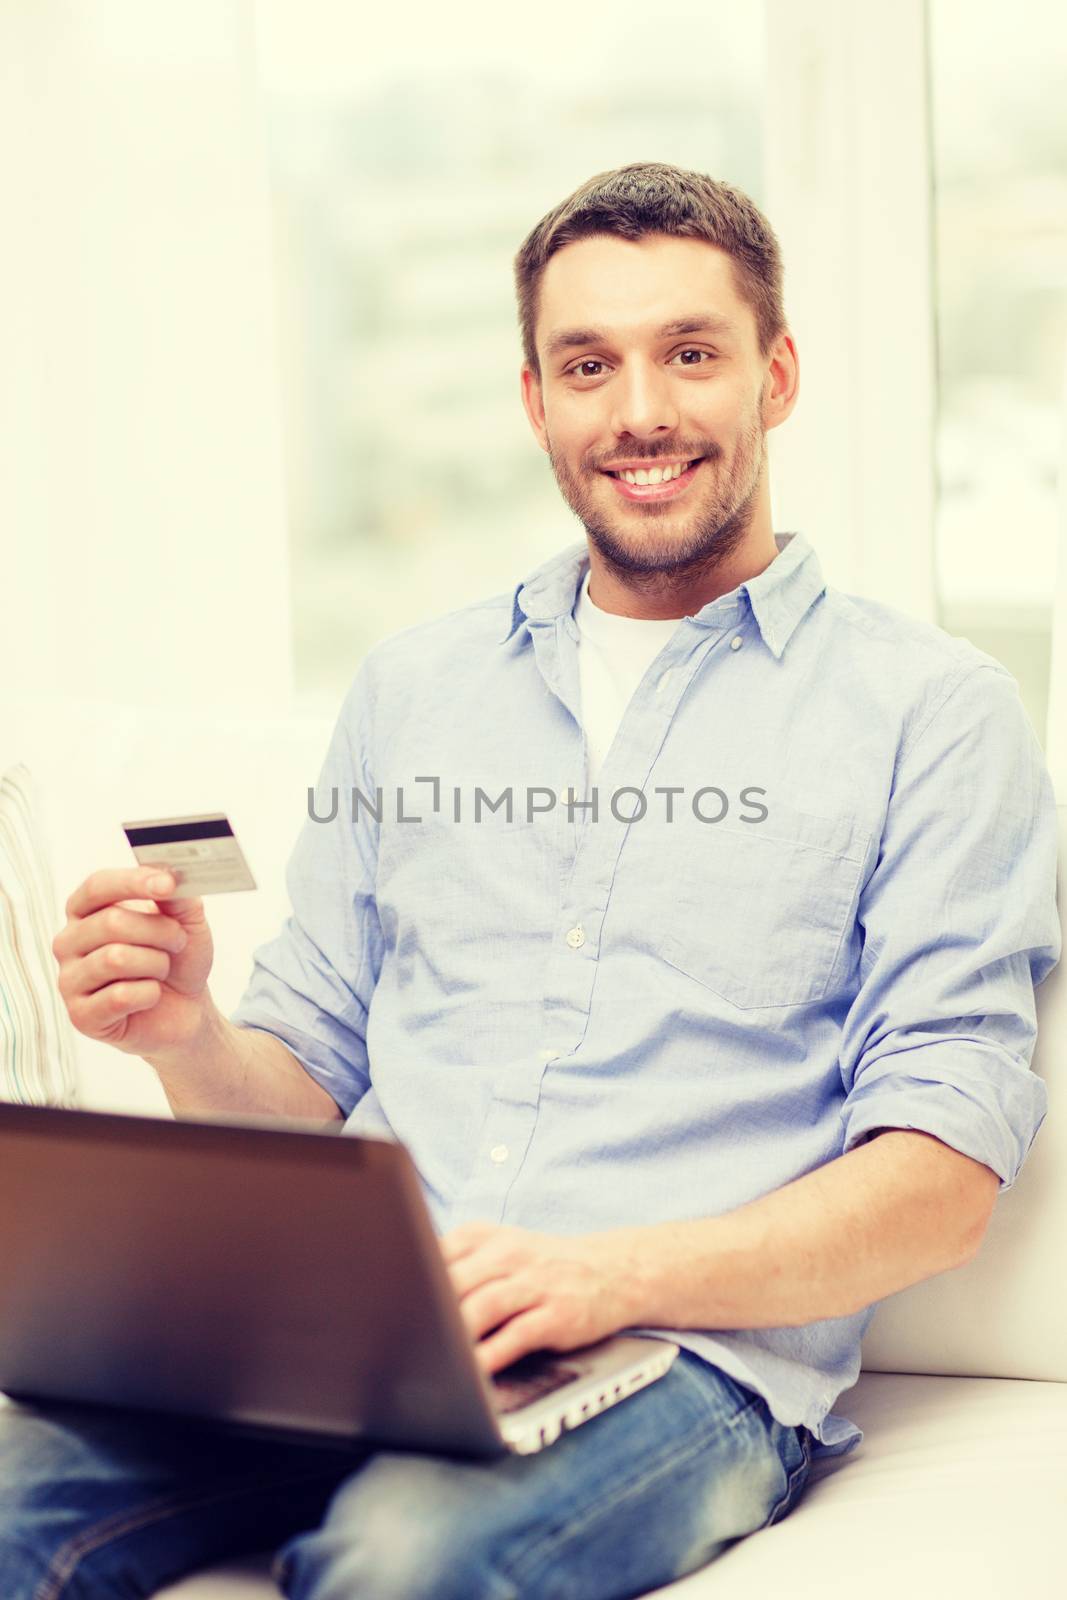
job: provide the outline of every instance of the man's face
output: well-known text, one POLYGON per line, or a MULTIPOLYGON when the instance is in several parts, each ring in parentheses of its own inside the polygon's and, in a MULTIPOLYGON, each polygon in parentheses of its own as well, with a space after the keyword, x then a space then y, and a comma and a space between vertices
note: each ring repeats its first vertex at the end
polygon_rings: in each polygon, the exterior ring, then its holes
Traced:
POLYGON ((762 483, 765 453, 763 402, 768 360, 760 357, 754 312, 737 292, 729 256, 703 241, 654 234, 633 242, 602 234, 569 244, 550 259, 542 276, 536 334, 542 382, 523 368, 523 396, 532 424, 547 452, 562 494, 604 557, 618 568, 635 573, 669 572, 724 559, 744 539, 762 483), (659 484, 627 482, 621 471, 628 469, 681 473, 659 484))

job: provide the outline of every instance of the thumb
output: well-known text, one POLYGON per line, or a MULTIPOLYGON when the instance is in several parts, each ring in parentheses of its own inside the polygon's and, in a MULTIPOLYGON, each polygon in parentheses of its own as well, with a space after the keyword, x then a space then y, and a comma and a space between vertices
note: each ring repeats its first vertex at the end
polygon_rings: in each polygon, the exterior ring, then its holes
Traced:
POLYGON ((157 907, 161 912, 173 918, 187 928, 191 928, 206 922, 202 896, 163 896, 153 893, 155 884, 169 879, 177 886, 178 878, 174 870, 161 868, 156 877, 149 880, 149 892, 157 907))
POLYGON ((185 928, 190 930, 207 923, 202 897, 189 896, 173 898, 156 898, 155 902, 159 910, 179 922, 185 928))

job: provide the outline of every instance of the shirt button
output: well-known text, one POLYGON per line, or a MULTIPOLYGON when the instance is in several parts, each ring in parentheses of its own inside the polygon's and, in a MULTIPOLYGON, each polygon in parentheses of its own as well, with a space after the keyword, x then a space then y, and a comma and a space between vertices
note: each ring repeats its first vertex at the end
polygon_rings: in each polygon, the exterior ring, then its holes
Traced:
POLYGON ((567 932, 566 937, 566 941, 569 947, 576 950, 584 945, 585 939, 584 931, 580 923, 567 932))
POLYGON ((743 641, 741 635, 735 635, 730 642, 730 648, 735 651, 741 648, 743 641))
POLYGON ((671 669, 667 669, 660 676, 657 683, 657 692, 663 692, 669 685, 673 675, 671 669))
POLYGON ((554 1060, 559 1056, 560 1052, 552 1047, 543 1047, 538 1053, 540 1059, 544 1062, 548 1062, 554 1060))
POLYGON ((490 1158, 495 1164, 500 1164, 507 1160, 509 1152, 506 1145, 501 1144, 494 1147, 490 1153, 490 1158))

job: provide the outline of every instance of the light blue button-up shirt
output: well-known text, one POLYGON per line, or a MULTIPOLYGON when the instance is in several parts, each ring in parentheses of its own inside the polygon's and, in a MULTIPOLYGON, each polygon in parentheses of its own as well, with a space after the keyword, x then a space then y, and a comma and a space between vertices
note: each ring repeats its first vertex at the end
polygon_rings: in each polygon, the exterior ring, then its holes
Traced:
MULTIPOLYGON (((438 1233, 475 1218, 566 1234, 723 1214, 835 1159, 878 1128, 920 1128, 992 1168, 1010 1187, 1046 1113, 1045 1085, 1028 1067, 1035 1037, 1034 989, 1059 956, 1052 784, 1010 674, 968 643, 877 603, 828 588, 803 536, 778 535, 779 554, 763 573, 680 621, 632 696, 593 791, 587 789, 573 605, 588 558, 584 543, 561 553, 511 592, 399 633, 371 650, 347 693, 286 878, 293 911, 276 937, 256 949, 253 975, 231 1021, 275 1033, 339 1104, 350 1132, 401 1140, 410 1150, 438 1233)), ((801 1326, 751 1330, 630 1330, 674 1339, 762 1394, 780 1422, 812 1429, 818 1454, 848 1451, 863 1435, 830 1407, 857 1378, 870 1309, 801 1326)))

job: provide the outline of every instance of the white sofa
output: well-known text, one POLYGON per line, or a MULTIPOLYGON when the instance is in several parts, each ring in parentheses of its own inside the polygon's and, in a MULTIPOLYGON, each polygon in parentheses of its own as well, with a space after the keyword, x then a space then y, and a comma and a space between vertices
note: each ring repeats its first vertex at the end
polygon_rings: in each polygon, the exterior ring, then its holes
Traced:
MULTIPOLYGON (((1040 1039, 1034 1065, 1049 1085, 1050 1112, 1016 1185, 998 1200, 984 1246, 974 1263, 897 1295, 881 1307, 865 1342, 861 1379, 834 1407, 864 1428, 865 1440, 852 1454, 816 1465, 804 1499, 786 1521, 736 1545, 706 1570, 657 1592, 681 1599, 810 1594, 824 1600, 899 1600, 900 1595, 1051 1600, 1067 1591, 1067 1559, 1058 1542, 1067 1517, 1067 1066, 1067 984, 1059 968, 1039 992, 1040 1039)), ((7 714, 3 734, 37 778, 60 908, 76 883, 95 867, 132 862, 119 823, 137 817, 226 809, 260 885, 257 893, 215 898, 208 905, 217 954, 211 990, 223 1010, 233 1009, 247 979, 253 946, 273 933, 286 914, 284 867, 324 754, 332 719, 285 716, 215 718, 201 710, 152 712, 98 702, 20 699, 7 714)), ((157 1082, 144 1064, 78 1037, 81 1102, 89 1107, 170 1114, 157 1082)), ((275 1594, 265 1555, 197 1575, 161 1591, 159 1600, 265 1600, 275 1594)), ((1062 859, 1067 860, 1067 814, 1061 809, 1062 859)))

